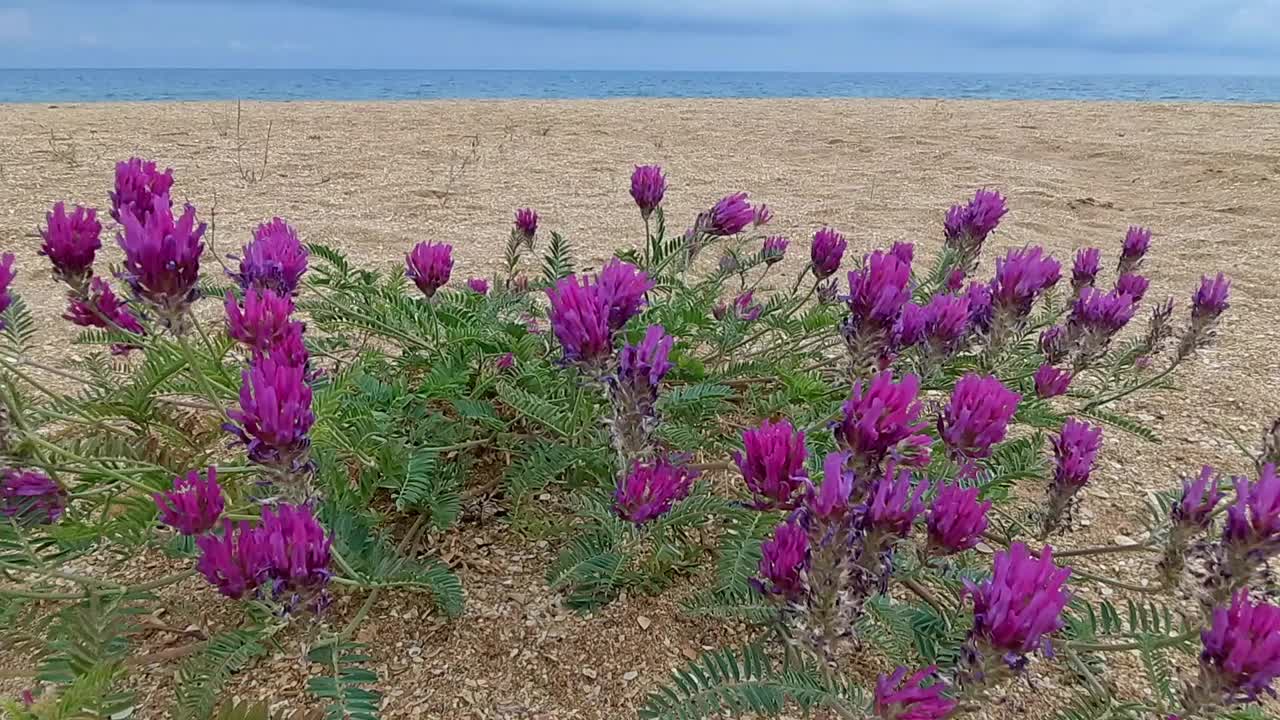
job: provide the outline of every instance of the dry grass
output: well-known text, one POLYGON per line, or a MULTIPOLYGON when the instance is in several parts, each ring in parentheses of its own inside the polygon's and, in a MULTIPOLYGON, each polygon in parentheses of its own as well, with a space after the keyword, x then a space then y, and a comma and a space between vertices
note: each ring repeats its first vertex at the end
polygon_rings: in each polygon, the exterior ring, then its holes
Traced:
MULTIPOLYGON (((637 242, 641 225, 626 190, 632 163, 663 163, 672 182, 667 216, 680 223, 729 190, 746 189, 776 209, 776 231, 800 240, 824 223, 846 230, 855 252, 901 240, 916 241, 924 257, 937 248, 942 210, 980 185, 999 187, 1014 208, 994 243, 999 247, 1038 242, 1063 259, 1085 244, 1103 247, 1112 263, 1126 224, 1149 224, 1158 233, 1147 267, 1153 299, 1173 294, 1182 305, 1201 272, 1225 269, 1235 280, 1233 302, 1218 344, 1177 377, 1184 392, 1148 396, 1127 407, 1164 431, 1165 443, 1151 446, 1110 432, 1081 525, 1058 543, 1073 548, 1141 534, 1137 512, 1146 493, 1207 462, 1238 473, 1247 470, 1229 437, 1253 444, 1266 420, 1280 412, 1280 301, 1274 259, 1280 246, 1280 205, 1276 205, 1280 114, 1270 106, 1119 104, 1061 102, 777 101, 488 102, 244 104, 239 134, 233 132, 234 104, 7 106, 0 116, 0 246, 19 255, 19 289, 49 324, 48 355, 65 353, 60 296, 37 257, 35 227, 55 199, 105 205, 112 160, 139 153, 176 167, 177 195, 217 212, 217 253, 236 251, 254 223, 278 214, 297 224, 306 239, 340 247, 361 263, 392 264, 418 239, 453 242, 459 279, 496 270, 514 207, 530 206, 577 244, 581 261, 599 265, 612 248, 637 242), (270 127, 270 151, 264 176, 249 183, 237 169, 237 146, 247 159, 261 154, 270 127)), ((540 579, 551 548, 507 535, 491 522, 435 539, 444 555, 457 558, 468 594, 468 614, 449 625, 424 616, 413 596, 386 595, 361 635, 372 642, 391 717, 488 718, 624 718, 646 690, 701 644, 718 644, 728 633, 720 625, 681 619, 671 599, 628 599, 587 618, 562 611, 540 579)), ((294 657, 282 654, 237 679, 239 693, 294 703, 306 672, 294 657)), ((194 581, 173 596, 171 626, 216 624, 223 603, 194 581)), ((166 715, 169 669, 157 668, 142 678, 145 718, 166 715)), ((1051 676, 1039 693, 1016 693, 998 716, 1040 712, 1062 693, 1051 676)), ((1113 557, 1083 564, 1132 581, 1147 572, 1136 560, 1113 557)), ((149 652, 183 640, 159 632, 146 640, 149 652)), ((346 597, 337 618, 353 611, 346 597)))

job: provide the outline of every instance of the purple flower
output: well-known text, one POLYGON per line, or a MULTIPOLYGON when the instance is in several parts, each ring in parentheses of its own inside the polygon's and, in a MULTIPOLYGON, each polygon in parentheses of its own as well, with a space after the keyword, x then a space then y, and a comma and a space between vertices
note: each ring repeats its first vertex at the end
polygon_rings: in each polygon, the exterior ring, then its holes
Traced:
POLYGON ((970 297, 938 293, 933 297, 924 309, 924 323, 923 336, 932 351, 942 356, 954 352, 959 344, 967 335, 970 322, 970 297))
POLYGON ((56 482, 41 472, 7 469, 0 472, 0 517, 15 519, 19 524, 25 526, 57 523, 68 505, 68 493, 56 482))
POLYGON ((902 309, 893 331, 893 344, 895 348, 901 349, 913 346, 923 341, 925 337, 927 318, 926 309, 912 302, 907 302, 902 309))
POLYGON ((1043 330, 1039 338, 1039 347, 1041 352, 1049 362, 1059 362, 1065 358, 1070 348, 1071 341, 1066 328, 1060 325, 1056 325, 1043 330))
POLYGON ((948 273, 946 284, 946 290, 950 292, 957 292, 964 288, 964 282, 967 276, 964 270, 959 268, 955 268, 948 273))
POLYGON ((1118 267, 1118 274, 1125 274, 1136 270, 1140 265, 1142 260, 1149 248, 1152 235, 1149 229, 1138 226, 1130 226, 1123 241, 1122 252, 1118 267))
POLYGON ((610 302, 598 286, 585 277, 571 275, 559 280, 553 288, 547 290, 550 306, 549 317, 553 331, 563 347, 565 358, 571 361, 593 364, 599 364, 609 357, 613 352, 612 331, 609 323, 610 313, 610 302))
POLYGON ((609 306, 608 323, 611 331, 620 330, 646 303, 645 295, 657 285, 645 272, 638 270, 635 266, 614 257, 602 268, 597 281, 599 292, 609 306))
POLYGON ((947 246, 965 251, 973 257, 976 257, 987 237, 996 229, 1007 210, 1005 198, 997 191, 980 189, 966 205, 955 205, 947 212, 944 222, 944 229, 947 246))
POLYGON ((1010 250, 1006 256, 996 260, 996 275, 991 287, 993 301, 996 308, 1017 317, 1025 317, 1030 311, 1035 300, 1045 291, 1057 283, 1060 277, 1060 266, 1057 260, 1044 254, 1042 248, 1035 246, 1016 250, 1010 250))
POLYGON ((899 666, 891 675, 880 675, 874 689, 875 715, 880 720, 945 720, 955 711, 958 702, 943 695, 947 685, 937 677, 937 667, 931 665, 907 677, 907 668, 899 666), (931 685, 923 684, 930 679, 937 680, 931 685))
POLYGON ((818 280, 822 280, 832 275, 838 270, 847 246, 847 241, 841 233, 829 227, 823 227, 814 234, 811 246, 811 260, 813 272, 818 280))
POLYGON ((513 234, 522 241, 530 248, 532 248, 536 234, 539 219, 537 214, 534 210, 527 208, 523 208, 516 211, 513 228, 513 234))
POLYGON ((1229 306, 1230 282, 1220 271, 1213 280, 1207 276, 1202 276, 1200 287, 1193 296, 1192 318, 1198 320, 1206 320, 1210 322, 1217 319, 1229 306))
POLYGON ((746 322, 752 322, 759 318, 763 311, 763 306, 753 302, 753 291, 746 291, 735 298, 732 305, 734 316, 739 320, 746 322))
POLYGON ((96 253, 101 247, 101 225, 96 218, 96 210, 76 205, 72 213, 67 213, 63 202, 57 202, 46 216, 46 228, 38 230, 44 241, 39 253, 50 259, 56 276, 74 289, 82 289, 91 273, 96 253))
POLYGON ((737 272, 741 268, 738 258, 731 254, 726 254, 719 259, 718 266, 720 272, 726 275, 737 272))
POLYGON ((243 247, 242 256, 239 261, 239 273, 230 273, 232 277, 245 292, 251 289, 272 290, 281 295, 295 295, 302 276, 307 270, 309 253, 299 240, 295 229, 279 217, 275 217, 268 223, 262 223, 255 229, 252 241, 243 247))
POLYGON ((682 464, 674 464, 665 457, 653 462, 634 462, 628 473, 619 477, 614 496, 615 510, 620 517, 637 525, 642 525, 666 513, 679 501, 687 497, 693 481, 700 473, 682 464))
POLYGON ((761 254, 767 264, 771 265, 781 261, 790 242, 785 237, 779 236, 769 236, 763 242, 761 254))
POLYGON ((1034 384, 1037 395, 1043 399, 1047 399, 1065 394, 1068 390, 1073 377, 1071 372, 1067 370, 1060 370, 1047 363, 1041 365, 1034 376, 1034 384))
POLYGON ((708 235, 721 237, 734 235, 740 232, 755 221, 755 211, 749 203, 747 192, 741 192, 723 197, 707 212, 700 216, 697 229, 708 235))
POLYGON ((224 502, 221 488, 217 481, 216 467, 210 466, 207 470, 205 480, 201 480, 198 472, 193 470, 186 475, 174 478, 172 490, 166 493, 155 493, 153 498, 160 513, 161 521, 185 536, 201 536, 216 526, 224 510, 224 502))
POLYGON ((888 473, 875 484, 867 509, 866 521, 871 529, 902 538, 908 537, 915 519, 924 511, 923 494, 928 490, 929 484, 927 480, 922 478, 913 486, 911 473, 903 469, 894 476, 892 472, 888 473))
POLYGON ((255 531, 259 538, 258 547, 263 555, 266 577, 272 584, 272 595, 277 599, 291 599, 295 596, 315 593, 323 589, 331 576, 330 569, 332 539, 315 517, 307 504, 295 505, 281 503, 273 508, 264 508, 261 525, 255 531))
POLYGON ((514 367, 516 363, 516 358, 514 354, 510 352, 507 352, 500 356, 495 363, 495 368, 499 371, 503 371, 514 367))
POLYGON ((228 410, 227 415, 232 422, 223 426, 246 445, 249 460, 285 471, 296 471, 305 466, 309 442, 308 433, 315 419, 311 409, 312 391, 305 381, 306 370, 303 366, 290 363, 278 353, 256 355, 249 367, 242 372, 242 385, 239 392, 239 408, 228 410))
POLYGON ((1067 323, 1067 337, 1063 339, 1064 349, 1077 342, 1081 350, 1081 359, 1076 362, 1078 366, 1099 354, 1109 343, 1112 337, 1132 319, 1138 306, 1132 297, 1114 290, 1105 294, 1093 288, 1084 288, 1075 301, 1067 323))
POLYGON ((112 205, 111 217, 122 224, 126 215, 131 213, 144 225, 148 216, 155 212, 167 212, 171 209, 170 190, 174 181, 172 168, 158 172, 156 163, 135 157, 116 164, 114 192, 109 193, 112 205))
POLYGON ((488 295, 490 288, 488 281, 482 278, 476 278, 474 277, 467 280, 466 284, 469 289, 474 292, 481 295, 488 295))
POLYGON ((419 242, 406 256, 406 276, 414 282, 422 293, 429 299, 449 281, 453 266, 452 245, 429 242, 419 242))
POLYGON ((1265 552, 1280 549, 1280 479, 1277 475, 1275 463, 1268 463, 1262 467, 1257 482, 1251 484, 1243 477, 1234 478, 1237 495, 1236 501, 1227 511, 1228 517, 1223 538, 1223 543, 1240 548, 1263 548, 1265 552))
POLYGON ((5 324, 2 316, 12 302, 12 296, 10 292, 10 286, 16 275, 14 268, 15 256, 11 253, 5 253, 0 256, 0 330, 4 330, 5 324))
POLYGON ((302 333, 302 323, 290 320, 295 306, 289 296, 281 296, 273 290, 250 290, 245 293, 243 309, 229 290, 224 301, 229 336, 255 351, 266 352, 284 343, 288 335, 302 333))
POLYGON ((914 244, 907 242, 895 241, 889 250, 889 254, 897 258, 902 263, 909 266, 912 265, 914 256, 914 244))
POLYGON ((753 208, 753 226, 758 227, 766 225, 770 222, 773 216, 772 210, 765 204, 761 203, 753 208))
POLYGON ((990 457, 993 445, 1004 440, 1008 424, 1015 415, 1020 398, 1019 394, 1007 388, 994 376, 981 376, 969 372, 956 383, 953 392, 938 421, 939 434, 955 457, 969 461, 990 457))
POLYGON ((144 328, 122 299, 115 295, 107 281, 94 277, 84 297, 70 297, 68 308, 63 317, 74 324, 84 327, 97 327, 128 332, 141 335, 146 333, 144 328))
POLYGON ((834 520, 843 517, 849 509, 854 480, 854 473, 846 469, 845 465, 850 456, 848 452, 833 452, 826 455, 823 465, 824 474, 821 486, 814 490, 810 487, 810 496, 807 501, 809 511, 819 520, 834 520))
POLYGON ((626 344, 620 352, 618 378, 619 383, 631 388, 644 388, 656 399, 657 390, 663 378, 673 367, 668 358, 674 343, 674 338, 665 334, 664 328, 657 325, 647 327, 645 336, 639 345, 626 344))
POLYGON ((889 329, 894 325, 903 307, 910 299, 911 266, 893 254, 876 251, 865 257, 864 268, 848 273, 850 292, 847 300, 850 316, 858 321, 859 325, 889 329))
POLYGON ((797 431, 789 420, 783 419, 775 424, 766 419, 758 429, 748 429, 742 433, 744 452, 733 452, 733 458, 755 500, 754 506, 758 509, 792 509, 797 498, 797 493, 805 484, 808 475, 805 466, 808 452, 803 431, 797 431))
POLYGON ((1120 294, 1127 295, 1132 298, 1135 304, 1141 302, 1146 292, 1149 285, 1149 280, 1141 275, 1129 273, 1120 276, 1117 280, 1115 286, 1115 292, 1120 294))
POLYGON ((188 204, 177 221, 167 209, 168 197, 157 197, 166 207, 147 214, 144 221, 129 211, 124 212, 121 220, 125 233, 117 235, 117 241, 125 255, 124 271, 121 277, 127 281, 136 296, 148 302, 163 319, 172 324, 198 297, 199 260, 205 248, 202 238, 207 226, 203 223, 196 224, 195 208, 188 204))
POLYGON ((223 519, 221 534, 206 534, 195 539, 199 553, 196 568, 224 596, 234 599, 241 599, 257 590, 263 579, 266 571, 259 534, 245 521, 234 523, 228 519, 223 519))
POLYGON ((923 406, 918 397, 920 385, 917 375, 907 373, 900 382, 895 382, 891 372, 886 371, 876 375, 867 384, 860 380, 855 383, 850 398, 842 406, 843 418, 835 425, 835 434, 838 445, 852 452, 856 466, 866 470, 880 468, 883 460, 887 457, 901 464, 923 466, 929 463, 930 438, 922 432, 928 424, 918 419, 923 406))
POLYGON ((660 206, 663 200, 667 185, 666 179, 659 165, 641 165, 636 166, 631 177, 631 188, 630 192, 644 219, 648 219, 653 211, 660 206))
POLYGON ((984 283, 971 282, 966 291, 966 296, 969 302, 969 320, 972 327, 979 332, 985 332, 990 330, 994 316, 993 300, 990 287, 984 283))
POLYGON ((761 544, 762 557, 759 566, 759 574, 763 581, 760 585, 765 592, 783 597, 794 602, 806 594, 806 579, 809 562, 809 541, 807 531, 797 520, 792 519, 778 525, 772 537, 761 544))
POLYGON ((1075 257, 1072 276, 1072 291, 1077 294, 1084 288, 1093 286, 1097 275, 1101 268, 1101 249, 1089 247, 1079 250, 1075 257))
POLYGON ((1064 491, 1073 492, 1087 483, 1097 455, 1102 443, 1102 428, 1068 417, 1059 434, 1052 442, 1056 463, 1054 480, 1055 486, 1064 491))
POLYGON ((938 549, 947 554, 971 549, 977 545, 988 526, 987 513, 992 503, 988 501, 979 501, 979 488, 964 488, 958 485, 943 484, 932 502, 927 519, 929 546, 938 549))
POLYGON ((998 553, 994 556, 992 577, 978 585, 966 581, 967 592, 974 600, 974 622, 970 638, 1003 654, 1006 662, 1015 667, 1021 667, 1022 657, 1048 641, 1046 637, 1062 627, 1061 614, 1071 598, 1064 586, 1071 573, 1070 568, 1059 568, 1053 563, 1052 548, 1045 546, 1037 560, 1023 543, 1014 543, 1007 551, 998 553))
POLYGON ((1184 480, 1182 493, 1178 501, 1171 509, 1171 520, 1173 525, 1186 530, 1207 529, 1212 520, 1213 512, 1223 495, 1219 487, 1219 479, 1214 475, 1212 466, 1204 465, 1198 478, 1194 480, 1184 480))
POLYGON ((1276 695, 1270 683, 1280 675, 1280 607, 1264 602, 1252 603, 1247 590, 1242 590, 1233 596, 1229 607, 1214 609, 1210 629, 1201 632, 1203 648, 1200 658, 1201 676, 1205 689, 1220 695, 1220 702, 1225 705, 1246 701, 1256 701, 1263 692, 1276 695))

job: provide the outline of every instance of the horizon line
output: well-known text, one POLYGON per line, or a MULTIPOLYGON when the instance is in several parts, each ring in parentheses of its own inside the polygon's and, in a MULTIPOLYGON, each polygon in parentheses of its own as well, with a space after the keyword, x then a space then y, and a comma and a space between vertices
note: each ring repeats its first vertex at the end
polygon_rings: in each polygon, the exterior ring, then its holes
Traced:
POLYGON ((545 68, 481 68, 341 67, 255 67, 131 66, 88 67, 82 66, 52 67, 16 67, 0 67, 0 72, 109 71, 184 71, 207 72, 446 72, 469 73, 624 73, 647 74, 715 74, 828 75, 943 75, 966 76, 1034 76, 1087 77, 1230 77, 1269 78, 1280 77, 1280 73, 1228 72, 1088 72, 1007 70, 991 71, 969 70, 769 70, 747 69, 695 69, 545 68))

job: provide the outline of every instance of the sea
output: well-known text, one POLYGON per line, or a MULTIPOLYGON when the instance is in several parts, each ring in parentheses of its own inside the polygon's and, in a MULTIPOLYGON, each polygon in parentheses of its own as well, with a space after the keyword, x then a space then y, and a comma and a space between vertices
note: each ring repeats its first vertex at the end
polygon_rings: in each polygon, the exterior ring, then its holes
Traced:
POLYGON ((922 73, 851 73, 448 70, 32 69, 0 69, 0 103, 51 103, 147 101, 258 100, 283 101, 324 100, 706 98, 909 98, 1134 101, 1196 101, 1253 103, 1280 102, 1280 76, 1001 74, 922 73))

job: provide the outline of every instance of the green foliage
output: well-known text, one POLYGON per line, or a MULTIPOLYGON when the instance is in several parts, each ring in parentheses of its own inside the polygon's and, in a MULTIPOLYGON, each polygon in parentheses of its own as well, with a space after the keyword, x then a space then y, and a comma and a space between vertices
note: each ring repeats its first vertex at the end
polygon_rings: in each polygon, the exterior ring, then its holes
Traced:
MULTIPOLYGON (((247 667, 250 662, 266 653, 264 642, 275 631, 272 626, 232 630, 214 636, 200 652, 185 660, 178 669, 176 678, 175 717, 179 720, 199 720, 208 717, 218 703, 222 689, 233 674, 247 667)), ((224 708, 217 717, 236 718, 237 714, 225 715, 229 708, 224 708)), ((241 706, 236 712, 249 712, 249 706, 241 706)), ((246 720, 257 716, 245 715, 246 720)))
POLYGON ((336 641, 316 646, 308 655, 308 660, 324 667, 324 674, 308 678, 307 691, 319 698, 330 701, 324 712, 325 720, 376 720, 382 693, 368 687, 379 680, 377 674, 364 666, 370 658, 360 653, 361 645, 343 641, 336 641))

